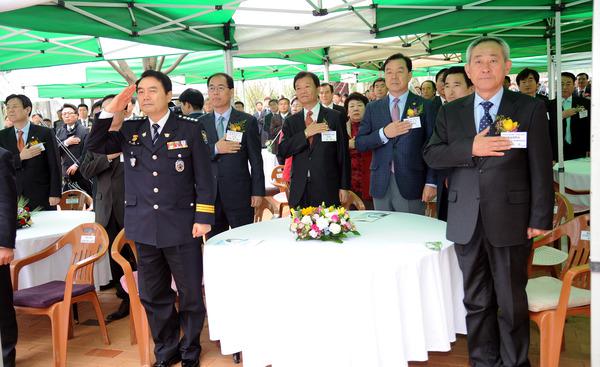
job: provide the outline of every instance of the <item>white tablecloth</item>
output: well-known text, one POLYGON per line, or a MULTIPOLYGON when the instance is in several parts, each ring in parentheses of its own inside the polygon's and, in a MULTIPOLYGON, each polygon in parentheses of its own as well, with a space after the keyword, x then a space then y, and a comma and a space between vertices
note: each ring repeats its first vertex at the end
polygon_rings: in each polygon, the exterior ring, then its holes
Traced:
MULTIPOLYGON (((590 190, 591 184, 591 157, 564 161, 565 175, 564 173, 565 180, 565 186, 574 190, 590 190)), ((566 195, 570 202, 574 204, 581 205, 590 206, 590 195, 566 195)), ((558 163, 554 165, 554 181, 558 183, 558 163)))
MULTIPOLYGON (((357 222, 361 236, 348 238, 343 244, 317 241, 296 241, 288 230, 289 218, 266 221, 233 229, 212 238, 204 248, 204 276, 210 340, 220 340, 222 354, 230 354, 243 351, 244 367, 263 367, 270 364, 274 367, 305 366, 349 367, 406 366, 408 361, 425 361, 428 351, 449 351, 457 333, 466 334, 462 277, 452 244, 445 239, 445 223, 431 218, 403 213, 392 213, 372 223, 357 222), (439 252, 425 248, 425 241, 442 241, 444 247, 439 252), (226 243, 225 239, 250 239, 262 241, 240 241, 234 244, 226 243)), ((365 212, 352 212, 353 217, 365 212)))
MULTIPOLYGON (((17 230, 15 259, 26 257, 40 251, 80 224, 94 222, 95 218, 94 212, 86 211, 42 211, 33 214, 33 225, 28 228, 17 230)), ((71 246, 67 245, 58 252, 43 260, 24 267, 19 274, 19 289, 40 285, 51 280, 64 280, 70 264, 71 252, 71 246)), ((97 287, 108 283, 111 279, 109 259, 110 248, 101 260, 97 261, 94 267, 94 279, 97 287)))

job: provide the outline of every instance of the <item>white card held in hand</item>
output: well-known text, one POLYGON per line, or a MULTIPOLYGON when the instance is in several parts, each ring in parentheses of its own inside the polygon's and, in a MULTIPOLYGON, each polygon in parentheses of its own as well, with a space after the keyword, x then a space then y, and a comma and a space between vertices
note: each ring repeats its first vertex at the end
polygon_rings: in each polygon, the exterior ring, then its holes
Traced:
POLYGON ((119 158, 121 163, 124 163, 125 162, 123 153, 121 153, 119 158))
POLYGON ((337 140, 337 138, 336 131, 326 131, 321 133, 321 140, 324 142, 336 142, 337 140))
POLYGON ((588 111, 584 109, 579 111, 579 117, 580 119, 587 118, 588 116, 588 111))
POLYGON ((512 144, 512 148, 527 148, 527 132, 501 132, 501 136, 510 139, 510 140, 512 144))
POLYGON ((231 130, 227 130, 226 136, 226 140, 229 141, 233 141, 239 143, 241 143, 242 142, 243 132, 240 132, 231 130))
POLYGON ((421 128, 421 121, 420 116, 416 116, 414 117, 409 117, 406 119, 411 125, 411 129, 417 128, 421 128))

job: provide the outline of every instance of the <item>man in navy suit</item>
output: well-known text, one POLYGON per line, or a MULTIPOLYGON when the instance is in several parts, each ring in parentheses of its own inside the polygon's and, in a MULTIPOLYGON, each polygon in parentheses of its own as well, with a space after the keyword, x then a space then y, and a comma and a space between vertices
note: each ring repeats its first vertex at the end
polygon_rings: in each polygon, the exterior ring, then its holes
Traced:
POLYGON ((17 325, 13 303, 13 292, 11 284, 10 267, 10 263, 14 257, 14 252, 16 233, 17 197, 16 186, 15 169, 13 163, 13 155, 7 150, 0 148, 0 311, 0 330, 1 336, 3 365, 7 367, 14 367, 16 354, 15 348, 17 341, 17 325))
POLYGON ((372 102, 368 104, 356 138, 356 147, 359 152, 373 150, 371 169, 370 190, 374 200, 374 209, 424 214, 424 202, 430 201, 436 195, 435 172, 427 166, 422 157, 422 150, 433 130, 433 113, 430 102, 408 91, 408 84, 412 77, 412 60, 399 52, 391 56, 385 61, 383 66, 388 96, 372 102))
POLYGON ((528 280, 527 265, 533 237, 540 235, 551 228, 554 201, 550 139, 545 105, 542 101, 503 88, 504 76, 511 70, 508 45, 501 38, 481 37, 471 43, 467 50, 466 72, 474 85, 475 93, 446 104, 439 111, 434 132, 424 152, 425 159, 434 169, 449 169, 447 238, 455 243, 456 254, 463 276, 468 348, 471 366, 502 366, 521 367, 530 366, 528 355, 530 326, 527 296, 525 288, 528 280), (508 128, 526 141, 526 147, 514 148, 510 139, 501 136, 501 121, 508 118, 519 124, 516 129, 508 128))
POLYGON ((257 121, 252 115, 234 109, 231 105, 231 99, 234 94, 234 81, 227 73, 216 73, 207 80, 209 97, 213 103, 213 112, 203 115, 199 120, 205 132, 210 154, 214 186, 217 194, 215 202, 215 224, 208 236, 214 236, 229 229, 252 223, 254 218, 254 209, 260 205, 265 193, 265 184, 260 139, 257 121), (250 163, 251 171, 247 168, 250 163))

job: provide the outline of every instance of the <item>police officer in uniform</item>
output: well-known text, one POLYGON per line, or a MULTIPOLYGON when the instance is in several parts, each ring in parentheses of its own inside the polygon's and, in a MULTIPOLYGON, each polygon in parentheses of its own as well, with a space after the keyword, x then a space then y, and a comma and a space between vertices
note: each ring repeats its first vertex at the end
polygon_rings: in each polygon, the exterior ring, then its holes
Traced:
POLYGON ((172 95, 171 80, 161 72, 146 70, 136 84, 128 87, 118 95, 98 114, 88 139, 89 150, 101 154, 123 152, 125 163, 125 232, 127 237, 135 242, 138 254, 138 270, 140 298, 145 308, 155 345, 156 367, 168 367, 181 361, 184 367, 198 366, 201 349, 199 339, 205 316, 201 287, 202 275, 202 259, 200 238, 209 232, 214 221, 214 193, 208 148, 202 137, 200 124, 176 115, 167 108, 172 95), (141 108, 148 118, 129 120, 123 123, 112 123, 113 113, 124 110, 136 89, 141 108), (179 315, 174 307, 176 293, 170 288, 171 274, 175 280, 179 295, 179 315), (184 332, 180 341, 180 327, 184 332))

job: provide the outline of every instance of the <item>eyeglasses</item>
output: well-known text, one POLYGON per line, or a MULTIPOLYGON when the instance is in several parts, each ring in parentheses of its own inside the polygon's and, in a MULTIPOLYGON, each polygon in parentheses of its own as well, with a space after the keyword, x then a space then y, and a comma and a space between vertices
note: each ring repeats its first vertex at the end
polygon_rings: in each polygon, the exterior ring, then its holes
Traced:
POLYGON ((61 115, 65 116, 77 114, 74 112, 62 112, 61 115))
POLYGON ((225 86, 219 85, 221 86, 210 86, 208 87, 208 91, 212 93, 217 92, 221 93, 225 91, 225 90, 229 90, 229 88, 225 86))

